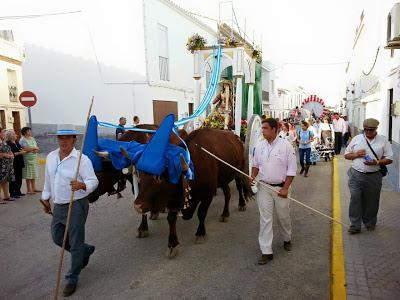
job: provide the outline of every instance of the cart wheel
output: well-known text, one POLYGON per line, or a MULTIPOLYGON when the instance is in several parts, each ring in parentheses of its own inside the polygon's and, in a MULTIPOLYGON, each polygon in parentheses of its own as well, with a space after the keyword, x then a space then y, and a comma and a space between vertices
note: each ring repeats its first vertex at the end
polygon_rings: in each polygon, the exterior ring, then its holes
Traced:
POLYGON ((251 175, 252 164, 252 160, 254 149, 258 142, 262 136, 261 123, 261 118, 257 115, 252 115, 248 123, 247 129, 244 149, 245 157, 245 170, 248 170, 248 174, 251 175))

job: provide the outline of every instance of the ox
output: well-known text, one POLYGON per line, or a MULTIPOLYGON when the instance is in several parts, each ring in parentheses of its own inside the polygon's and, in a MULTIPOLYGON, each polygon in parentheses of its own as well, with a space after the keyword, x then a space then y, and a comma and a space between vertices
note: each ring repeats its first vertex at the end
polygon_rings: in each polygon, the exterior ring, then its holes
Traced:
POLYGON ((225 196, 225 204, 220 221, 226 221, 229 216, 229 209, 230 193, 229 184, 234 178, 239 194, 239 211, 245 211, 246 201, 250 195, 250 187, 248 181, 244 177, 225 165, 210 156, 199 148, 203 147, 237 168, 243 171, 245 164, 243 144, 236 135, 229 131, 215 129, 204 128, 192 132, 184 138, 191 155, 195 173, 195 179, 185 184, 183 176, 178 184, 173 184, 168 181, 167 175, 156 177, 139 171, 140 183, 140 192, 134 203, 135 209, 141 214, 151 211, 158 211, 165 207, 168 209, 168 221, 170 229, 168 243, 168 257, 174 257, 177 253, 178 239, 176 229, 177 212, 181 211, 185 220, 191 219, 198 205, 198 214, 199 224, 195 236, 195 243, 201 243, 205 241, 206 231, 204 224, 208 209, 213 198, 216 194, 217 188, 222 188, 225 196))
MULTIPOLYGON (((89 201, 92 202, 96 201, 100 196, 107 193, 110 195, 118 193, 125 189, 127 179, 132 185, 132 190, 134 193, 133 186, 132 175, 128 174, 124 174, 120 171, 115 169, 112 165, 110 161, 105 160, 102 164, 104 169, 100 172, 97 172, 96 175, 99 181, 99 184, 95 191, 89 195, 89 201), (117 189, 113 188, 117 183, 117 189)), ((152 134, 135 131, 127 131, 120 137, 119 141, 135 141, 144 144, 150 140, 152 134)), ((148 236, 148 231, 147 214, 142 214, 142 219, 138 229, 138 238, 143 238, 148 236)), ((150 124, 141 124, 135 127, 142 129, 156 130, 158 126, 150 124)), ((152 211, 149 219, 156 220, 158 216, 158 213, 152 211)), ((107 158, 107 155, 102 154, 102 158, 107 158)))

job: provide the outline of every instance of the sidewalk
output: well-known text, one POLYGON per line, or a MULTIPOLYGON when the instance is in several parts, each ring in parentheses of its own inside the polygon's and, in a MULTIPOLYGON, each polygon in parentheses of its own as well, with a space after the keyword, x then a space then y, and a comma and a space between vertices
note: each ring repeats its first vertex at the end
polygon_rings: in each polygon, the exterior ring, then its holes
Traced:
MULTIPOLYGON (((343 235, 345 267, 347 295, 348 299, 400 299, 400 193, 393 191, 388 184, 387 177, 384 181, 380 201, 380 207, 378 215, 378 223, 375 231, 369 233, 363 226, 361 234, 351 235, 347 234, 347 228, 343 228, 343 235)), ((348 211, 350 195, 349 195, 347 170, 350 168, 350 162, 345 160, 341 155, 338 159, 338 169, 340 181, 340 193, 342 216, 343 221, 349 222, 348 211)))

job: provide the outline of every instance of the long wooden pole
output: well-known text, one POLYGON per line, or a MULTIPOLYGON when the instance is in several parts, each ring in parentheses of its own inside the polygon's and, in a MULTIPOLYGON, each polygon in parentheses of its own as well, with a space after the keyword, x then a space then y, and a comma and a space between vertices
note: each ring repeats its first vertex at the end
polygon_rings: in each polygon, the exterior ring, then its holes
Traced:
MULTIPOLYGON (((295 199, 289 196, 287 198, 293 202, 294 202, 306 208, 335 222, 341 225, 346 226, 350 226, 350 225, 337 219, 331 217, 326 214, 295 199)), ((213 157, 219 161, 230 167, 244 176, 250 179, 252 177, 245 173, 241 170, 233 166, 220 158, 206 149, 196 144, 196 146, 200 147, 201 150, 213 157)), ((267 184, 263 182, 257 180, 253 180, 260 185, 275 192, 278 192, 278 190, 267 184)))
MULTIPOLYGON (((67 218, 66 223, 61 251, 59 262, 57 275, 56 286, 54 293, 54 297, 53 299, 57 300, 59 291, 60 281, 65 247, 68 231, 69 226, 72 207, 75 191, 72 191, 68 208, 67 218)), ((80 166, 83 149, 85 143, 87 132, 88 125, 94 99, 94 95, 91 100, 91 102, 88 113, 83 137, 82 142, 78 159, 78 162, 74 180, 76 181, 79 175, 80 166)))

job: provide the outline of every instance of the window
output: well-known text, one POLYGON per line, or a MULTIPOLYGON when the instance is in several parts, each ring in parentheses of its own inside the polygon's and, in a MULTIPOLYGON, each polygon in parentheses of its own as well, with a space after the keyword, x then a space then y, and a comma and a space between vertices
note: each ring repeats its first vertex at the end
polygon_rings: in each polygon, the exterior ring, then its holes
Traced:
POLYGON ((8 41, 12 42, 14 41, 13 34, 11 30, 0 30, 0 38, 1 38, 8 41))
POLYGON ((17 102, 18 100, 17 81, 16 71, 14 70, 7 69, 8 85, 9 96, 9 100, 12 102, 17 102))
POLYGON ((160 24, 158 24, 158 29, 159 51, 159 68, 160 80, 167 81, 169 81, 169 66, 168 35, 168 29, 167 27, 160 24))

